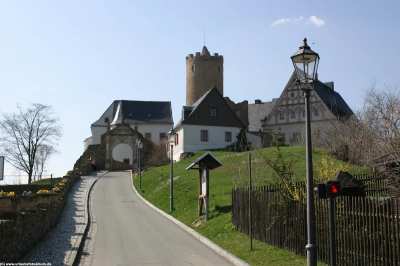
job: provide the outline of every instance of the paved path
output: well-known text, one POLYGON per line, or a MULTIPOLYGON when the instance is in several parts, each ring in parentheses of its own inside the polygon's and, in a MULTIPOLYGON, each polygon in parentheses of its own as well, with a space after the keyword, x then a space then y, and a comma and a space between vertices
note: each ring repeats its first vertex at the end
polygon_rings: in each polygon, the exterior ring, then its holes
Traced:
POLYGON ((91 185, 95 180, 96 177, 89 176, 87 177, 83 177, 75 183, 68 195, 67 201, 58 223, 46 236, 22 261, 25 262, 36 262, 44 263, 49 262, 53 265, 72 265, 76 253, 86 225, 86 204, 88 191, 91 185))
POLYGON ((163 265, 167 266, 194 265, 215 265, 222 266, 231 264, 170 221, 149 207, 132 191, 129 172, 113 172, 107 174, 98 180, 91 194, 92 224, 85 245, 80 263, 82 265, 108 266, 117 265, 163 265))

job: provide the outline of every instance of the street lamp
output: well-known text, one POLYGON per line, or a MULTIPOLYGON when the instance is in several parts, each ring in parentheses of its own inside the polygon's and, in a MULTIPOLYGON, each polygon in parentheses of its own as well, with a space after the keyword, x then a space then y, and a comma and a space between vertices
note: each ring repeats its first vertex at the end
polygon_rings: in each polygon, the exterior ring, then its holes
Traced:
POLYGON ((175 131, 173 128, 167 133, 169 133, 170 155, 170 212, 172 213, 174 209, 174 205, 173 190, 173 149, 175 142, 175 131))
POLYGON ((320 56, 310 48, 307 43, 307 39, 305 37, 303 44, 295 54, 291 57, 297 78, 297 81, 303 90, 305 99, 306 135, 306 164, 307 186, 307 243, 306 247, 307 255, 307 266, 316 266, 317 262, 316 243, 316 231, 313 186, 313 175, 312 150, 310 116, 310 94, 317 79, 317 73, 320 56))
POLYGON ((136 140, 137 152, 137 162, 138 166, 139 182, 139 187, 141 191, 142 189, 142 181, 141 164, 141 149, 143 148, 143 144, 141 140, 139 139, 136 140))

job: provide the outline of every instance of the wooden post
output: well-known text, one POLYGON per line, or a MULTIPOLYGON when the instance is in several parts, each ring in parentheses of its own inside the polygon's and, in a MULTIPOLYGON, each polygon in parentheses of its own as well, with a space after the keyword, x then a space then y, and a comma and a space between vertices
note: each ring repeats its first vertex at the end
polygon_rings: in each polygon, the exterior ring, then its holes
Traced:
POLYGON ((248 157, 249 176, 249 191, 248 195, 249 205, 249 227, 250 245, 250 249, 252 252, 253 248, 253 241, 252 215, 252 206, 251 202, 252 184, 251 158, 251 152, 249 152, 248 157))
POLYGON ((170 213, 172 213, 174 209, 174 204, 173 187, 173 145, 170 145, 170 178, 170 209, 170 213))
POLYGON ((138 149, 138 166, 139 182, 139 187, 142 192, 142 181, 141 166, 142 168, 141 163, 141 150, 139 146, 138 149))
POLYGON ((207 222, 208 217, 209 203, 209 169, 207 168, 204 169, 206 176, 206 187, 205 204, 205 219, 207 222))
POLYGON ((199 168, 199 188, 198 192, 199 190, 198 197, 198 216, 200 217, 202 214, 203 199, 202 198, 202 181, 201 183, 202 175, 202 170, 203 169, 199 168))
POLYGON ((336 209, 335 202, 335 198, 330 197, 328 200, 329 200, 329 232, 330 240, 329 238, 330 244, 330 266, 336 266, 336 228, 335 219, 336 209))

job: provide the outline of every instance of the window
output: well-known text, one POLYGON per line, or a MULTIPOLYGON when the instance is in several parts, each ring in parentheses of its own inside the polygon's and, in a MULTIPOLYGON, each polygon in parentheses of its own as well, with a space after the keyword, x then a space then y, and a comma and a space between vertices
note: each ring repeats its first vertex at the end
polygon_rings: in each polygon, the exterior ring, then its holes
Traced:
POLYGON ((179 135, 176 133, 174 136, 175 145, 178 145, 179 143, 179 135))
POLYGON ((290 117, 293 119, 297 118, 296 117, 296 115, 294 111, 290 111, 290 117))
POLYGON ((161 132, 159 136, 160 137, 160 141, 165 141, 167 138, 167 136, 165 132, 161 132))
POLYGON ((147 132, 145 133, 145 137, 147 140, 151 140, 151 133, 147 132))
POLYGON ((201 142, 208 142, 208 130, 202 130, 200 131, 201 135, 200 133, 200 138, 201 142))
POLYGON ((227 142, 231 142, 232 140, 232 132, 225 132, 225 141, 227 142))
POLYGON ((216 117, 217 115, 217 109, 215 107, 211 107, 210 110, 210 116, 212 117, 216 117))
POLYGON ((293 132, 292 135, 292 139, 290 140, 291 144, 300 144, 302 141, 301 137, 301 133, 299 132, 293 132))
POLYGON ((195 64, 193 64, 192 67, 192 71, 194 74, 195 70, 195 64))
POLYGON ((314 116, 319 116, 319 113, 317 108, 314 108, 313 110, 314 116))
POLYGON ((284 112, 279 112, 279 118, 280 120, 284 120, 284 112))

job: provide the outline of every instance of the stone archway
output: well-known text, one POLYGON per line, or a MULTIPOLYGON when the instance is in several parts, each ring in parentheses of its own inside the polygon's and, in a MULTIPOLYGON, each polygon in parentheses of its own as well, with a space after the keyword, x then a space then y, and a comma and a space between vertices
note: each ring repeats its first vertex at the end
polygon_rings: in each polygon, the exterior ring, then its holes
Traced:
POLYGON ((119 143, 114 146, 111 151, 111 156, 112 160, 123 163, 127 163, 132 166, 134 157, 133 152, 132 146, 126 143, 119 143))
POLYGON ((105 170, 127 170, 132 169, 137 160, 136 155, 136 141, 139 137, 138 133, 134 130, 128 125, 124 124, 119 124, 107 132, 102 136, 102 144, 106 146, 105 170))

